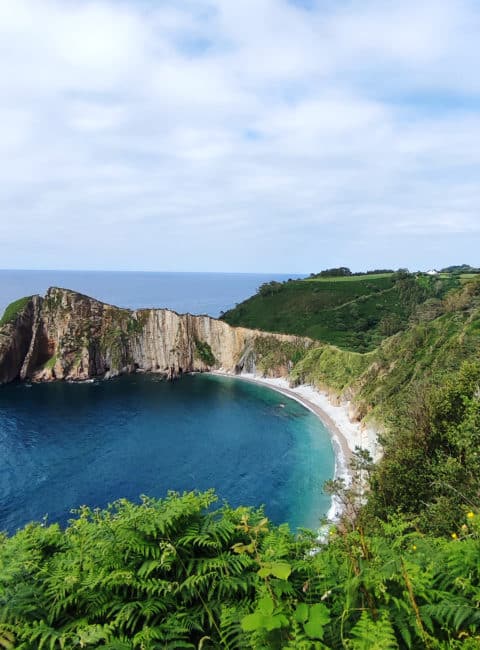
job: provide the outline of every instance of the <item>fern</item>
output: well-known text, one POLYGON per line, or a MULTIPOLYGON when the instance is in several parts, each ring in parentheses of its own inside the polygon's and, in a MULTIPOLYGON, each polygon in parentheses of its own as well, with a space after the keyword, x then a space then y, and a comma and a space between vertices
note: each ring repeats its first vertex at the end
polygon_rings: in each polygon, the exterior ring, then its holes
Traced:
POLYGON ((101 512, 82 507, 63 533, 57 526, 30 525, 10 538, 0 536, 0 650, 69 650, 81 646, 126 650, 158 650, 184 648, 229 650, 258 649, 345 650, 431 647, 440 650, 465 646, 476 647, 480 628, 480 547, 477 521, 472 513, 462 537, 449 541, 422 537, 399 517, 378 528, 378 534, 365 535, 362 530, 332 533, 329 543, 319 548, 314 536, 305 531, 294 537, 287 526, 272 527, 261 510, 223 506, 213 511, 214 495, 210 493, 169 494, 163 501, 143 498, 140 505, 121 500, 101 512))
POLYGON ((14 633, 12 629, 8 630, 8 626, 0 626, 0 647, 4 650, 14 650, 15 646, 15 637, 14 633))
POLYGON ((399 647, 391 624, 385 612, 382 617, 374 622, 370 617, 364 610, 357 624, 352 629, 351 634, 352 638, 347 645, 354 650, 386 650, 395 649, 399 647))

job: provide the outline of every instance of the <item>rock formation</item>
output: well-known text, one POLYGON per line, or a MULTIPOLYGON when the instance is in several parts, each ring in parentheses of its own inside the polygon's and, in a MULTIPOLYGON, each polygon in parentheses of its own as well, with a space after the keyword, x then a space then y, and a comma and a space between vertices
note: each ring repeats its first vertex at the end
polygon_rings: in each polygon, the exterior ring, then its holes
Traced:
POLYGON ((253 371, 267 344, 275 349, 273 375, 286 375, 290 368, 289 351, 314 345, 310 339, 287 335, 266 333, 244 328, 236 328, 208 316, 180 315, 167 309, 152 309, 130 310, 118 308, 66 289, 50 288, 44 298, 33 296, 12 322, 0 328, 0 383, 6 383, 15 379, 38 381, 64 380, 84 380, 95 377, 108 377, 137 371, 160 372, 173 379, 183 372, 200 371, 215 368, 230 372, 253 371))

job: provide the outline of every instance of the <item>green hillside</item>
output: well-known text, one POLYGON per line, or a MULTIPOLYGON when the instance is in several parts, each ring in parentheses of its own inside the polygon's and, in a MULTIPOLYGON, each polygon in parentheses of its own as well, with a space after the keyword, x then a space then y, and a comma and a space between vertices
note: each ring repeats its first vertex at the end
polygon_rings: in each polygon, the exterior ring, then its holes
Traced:
POLYGON ((262 285, 256 294, 225 313, 222 318, 231 325, 306 336, 344 348, 356 351, 369 351, 378 346, 383 339, 407 327, 409 320, 421 304, 428 300, 441 300, 447 292, 461 284, 461 276, 447 273, 437 276, 415 275, 404 272, 331 277, 313 276, 303 280, 290 280, 284 283, 272 282, 262 285))
POLYGON ((348 388, 363 412, 373 417, 377 415, 385 419, 400 409, 417 384, 429 385, 457 371, 464 361, 480 360, 480 278, 477 277, 446 295, 443 300, 428 300, 417 307, 406 330, 385 339, 378 348, 368 353, 356 353, 328 345, 323 345, 306 352, 304 356, 293 368, 291 377, 294 382, 307 383, 330 387, 340 392, 348 388))
MULTIPOLYGON (((442 535, 455 527, 463 506, 477 503, 480 484, 480 277, 475 276, 458 281, 458 288, 447 292, 443 299, 431 298, 415 306, 411 313, 406 329, 384 339, 378 347, 366 354, 323 343, 290 357, 294 363, 289 381, 299 384, 307 383, 334 393, 354 402, 358 418, 382 431, 383 458, 372 470, 370 500, 363 513, 385 521, 397 511, 415 520, 417 528, 442 535)), ((284 347, 271 341, 267 350, 259 350, 258 369, 268 374, 274 372, 281 356, 290 353, 284 347)), ((416 278, 415 282, 424 282, 426 278, 416 278)))
POLYGON ((368 507, 383 520, 397 511, 416 518, 416 525, 426 531, 445 533, 454 526, 463 505, 477 502, 480 484, 480 279, 475 279, 447 295, 434 310, 423 309, 406 330, 386 339, 377 349, 364 355, 325 345, 307 351, 291 371, 291 381, 299 383, 309 383, 321 388, 333 389, 354 401, 359 417, 383 428, 384 457, 372 472, 372 490, 368 507))

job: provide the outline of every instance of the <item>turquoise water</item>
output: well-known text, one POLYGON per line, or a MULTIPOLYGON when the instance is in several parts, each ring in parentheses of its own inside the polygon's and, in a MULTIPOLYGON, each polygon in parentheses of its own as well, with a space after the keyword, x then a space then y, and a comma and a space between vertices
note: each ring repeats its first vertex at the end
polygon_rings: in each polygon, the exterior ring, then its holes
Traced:
POLYGON ((234 505, 266 505, 266 514, 277 523, 287 521, 293 526, 317 527, 321 516, 327 512, 331 501, 322 491, 322 483, 334 475, 334 455, 329 434, 318 418, 299 404, 265 387, 234 379, 205 375, 187 376, 175 383, 168 383, 155 376, 135 375, 109 381, 79 384, 58 383, 27 386, 16 384, 0 387, 0 530, 14 531, 28 522, 48 515, 48 521, 66 522, 71 509, 82 504, 102 507, 121 496, 136 500, 142 494, 161 497, 168 491, 215 488, 219 496, 234 505))

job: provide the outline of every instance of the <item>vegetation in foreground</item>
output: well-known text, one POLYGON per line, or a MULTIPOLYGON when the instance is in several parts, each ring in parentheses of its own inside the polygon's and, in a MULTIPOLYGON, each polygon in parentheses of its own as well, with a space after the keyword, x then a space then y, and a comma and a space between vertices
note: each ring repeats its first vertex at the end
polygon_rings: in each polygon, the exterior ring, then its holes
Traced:
POLYGON ((322 650, 337 648, 384 650, 391 648, 478 648, 480 643, 479 574, 480 538, 478 516, 473 509, 459 513, 462 524, 449 539, 422 534, 397 516, 377 524, 376 529, 330 530, 329 542, 319 549, 312 533, 291 534, 287 526, 273 527, 259 510, 223 507, 212 511, 213 493, 170 494, 163 502, 145 498, 139 506, 122 500, 103 512, 82 508, 64 532, 56 525, 31 524, 11 538, 3 538, 0 547, 0 647, 33 650, 44 648, 98 648, 151 650, 189 648, 233 648, 322 650))

